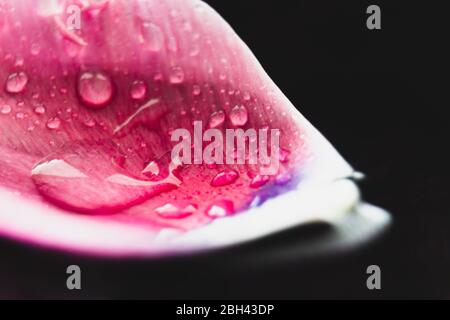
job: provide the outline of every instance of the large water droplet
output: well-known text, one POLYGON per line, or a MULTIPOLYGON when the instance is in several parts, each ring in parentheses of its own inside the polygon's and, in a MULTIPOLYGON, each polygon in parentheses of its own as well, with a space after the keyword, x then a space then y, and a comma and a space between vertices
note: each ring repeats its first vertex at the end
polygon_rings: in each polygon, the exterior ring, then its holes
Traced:
POLYGON ((17 58, 14 65, 16 67, 22 67, 24 64, 24 58, 20 57, 17 57, 17 58))
POLYGON ((220 172, 212 179, 211 184, 212 186, 216 187, 228 185, 233 183, 238 179, 239 175, 238 171, 228 169, 220 172))
POLYGON ((172 67, 170 71, 170 82, 173 84, 178 84, 183 82, 184 80, 184 72, 182 68, 180 67, 172 67))
POLYGON ((142 81, 138 80, 133 82, 130 90, 130 94, 133 99, 138 100, 142 99, 145 97, 147 90, 146 84, 142 81))
POLYGON ((216 218, 224 217, 230 215, 234 213, 234 205, 232 201, 228 200, 221 200, 211 205, 207 208, 205 212, 209 217, 216 218))
POLYGON ((113 85, 111 80, 109 76, 104 73, 100 72, 83 72, 80 76, 78 82, 78 92, 82 102, 86 105, 93 108, 100 108, 105 106, 111 100, 113 93, 113 85))
POLYGON ((28 82, 28 77, 25 72, 21 72, 17 73, 13 73, 8 76, 6 83, 6 91, 10 93, 18 93, 22 92, 25 88, 28 82))
POLYGON ((220 110, 215 112, 210 116, 208 124, 209 128, 215 128, 223 124, 225 120, 225 115, 224 111, 220 110))
POLYGON ((247 123, 248 119, 248 114, 247 110, 244 106, 240 105, 236 105, 230 112, 230 115, 229 115, 231 123, 235 126, 243 126, 247 123))
POLYGON ((103 142, 98 142, 69 145, 49 156, 43 161, 35 166, 30 174, 37 189, 44 198, 64 209, 89 214, 111 214, 143 202, 154 196, 166 191, 175 189, 181 182, 172 175, 160 181, 143 180, 134 178, 135 175, 114 163, 111 158, 121 154, 114 145, 103 142))

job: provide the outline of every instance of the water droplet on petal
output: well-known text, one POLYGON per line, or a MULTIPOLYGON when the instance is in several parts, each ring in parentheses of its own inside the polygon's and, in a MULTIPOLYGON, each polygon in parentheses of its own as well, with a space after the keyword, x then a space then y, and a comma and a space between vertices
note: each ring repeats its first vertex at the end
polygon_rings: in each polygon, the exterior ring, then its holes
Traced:
POLYGON ((170 82, 173 84, 178 84, 183 82, 184 80, 184 72, 182 68, 180 67, 172 67, 170 71, 170 82))
POLYGON ((100 108, 105 106, 111 100, 113 92, 113 85, 111 80, 109 76, 101 72, 83 72, 80 76, 78 82, 78 92, 81 99, 84 104, 90 107, 95 108, 100 108))
POLYGON ((24 59, 22 57, 18 57, 15 62, 14 66, 16 67, 20 67, 23 66, 24 62, 24 59))
POLYGON ((10 113, 11 111, 12 110, 10 105, 6 104, 2 105, 0 109, 0 113, 5 115, 10 113))
POLYGON ((6 83, 6 91, 10 93, 18 93, 22 92, 25 88, 28 82, 28 77, 25 72, 21 72, 17 73, 13 73, 8 76, 6 83))
POLYGON ((87 118, 86 120, 85 118, 84 124, 86 127, 91 128, 95 126, 96 125, 96 121, 92 118, 87 118))
POLYGON ((231 123, 235 126, 243 126, 247 123, 248 119, 248 114, 247 110, 244 106, 240 105, 236 105, 230 112, 230 115, 229 115, 231 123))
POLYGON ((250 183, 250 187, 254 188, 258 188, 266 184, 269 180, 269 176, 263 175, 259 175, 258 173, 257 175, 253 177, 250 183))
POLYGON ((208 207, 205 212, 209 217, 216 218, 224 217, 230 215, 234 213, 234 205, 232 201, 228 200, 223 200, 215 203, 208 207))
POLYGON ((225 120, 225 114, 223 110, 222 110, 214 112, 211 116, 210 116, 208 125, 210 129, 211 128, 215 128, 223 124, 225 120))
POLYGON ((190 204, 185 207, 183 209, 184 212, 189 212, 193 213, 199 208, 194 204, 190 204))
POLYGON ((48 120, 46 125, 48 129, 54 130, 59 128, 61 124, 61 120, 57 117, 53 117, 48 120))
POLYGON ((168 203, 155 209, 155 213, 156 212, 161 215, 173 213, 178 211, 178 208, 174 205, 170 203, 168 203))
POLYGON ((23 119, 24 117, 24 113, 23 112, 20 112, 16 113, 16 118, 19 119, 23 119))
POLYGON ((228 185, 233 183, 238 179, 239 175, 238 171, 226 169, 228 170, 225 170, 220 172, 212 179, 211 184, 214 187, 216 187, 228 185))
POLYGON ((138 100, 142 99, 145 97, 147 90, 146 84, 142 81, 139 80, 135 81, 134 81, 132 85, 130 90, 130 94, 133 99, 138 100))
POLYGON ((48 157, 33 168, 31 174, 32 179, 37 189, 41 195, 52 203, 65 209, 90 214, 111 214, 141 203, 158 194, 177 188, 179 181, 171 177, 161 181, 155 182, 136 179, 126 173, 111 161, 111 157, 118 154, 119 150, 113 149, 115 145, 107 145, 103 143, 95 143, 91 145, 84 145, 80 144, 65 146, 48 157))
POLYGON ((46 111, 44 106, 40 105, 34 108, 34 112, 39 115, 41 115, 45 113, 45 111, 46 111))
POLYGON ((201 89, 199 85, 193 85, 192 92, 193 95, 196 96, 200 95, 201 91, 201 89))
POLYGON ((161 81, 163 79, 163 75, 162 74, 158 72, 159 73, 155 73, 153 77, 153 80, 156 81, 161 81))

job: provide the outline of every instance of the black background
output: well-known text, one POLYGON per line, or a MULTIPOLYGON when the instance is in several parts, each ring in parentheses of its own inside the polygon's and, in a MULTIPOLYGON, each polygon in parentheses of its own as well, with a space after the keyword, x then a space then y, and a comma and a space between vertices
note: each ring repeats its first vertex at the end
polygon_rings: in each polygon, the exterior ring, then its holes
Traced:
POLYGON ((336 147, 353 166, 368 176, 361 186, 365 200, 389 210, 394 218, 392 228, 378 240, 357 250, 323 258, 309 259, 295 255, 296 245, 318 230, 293 230, 241 247, 193 257, 183 257, 154 261, 115 261, 65 255, 29 247, 6 240, 0 240, 0 297, 7 298, 252 298, 450 298, 450 217, 447 203, 450 193, 446 168, 448 161, 448 56, 445 45, 449 40, 444 9, 430 2, 392 1, 367 2, 354 0, 328 1, 277 1, 247 0, 243 1, 209 0, 210 4, 231 24, 256 55, 268 73, 292 102, 336 147), (83 271, 83 290, 74 293, 65 288, 65 268, 70 264, 79 264, 83 271), (371 264, 381 265, 382 273, 382 291, 367 291, 365 268, 371 264), (366 7, 377 3, 382 9, 382 30, 371 31, 366 28, 366 7), (270 254, 290 247, 290 255, 281 259, 269 259, 270 254))

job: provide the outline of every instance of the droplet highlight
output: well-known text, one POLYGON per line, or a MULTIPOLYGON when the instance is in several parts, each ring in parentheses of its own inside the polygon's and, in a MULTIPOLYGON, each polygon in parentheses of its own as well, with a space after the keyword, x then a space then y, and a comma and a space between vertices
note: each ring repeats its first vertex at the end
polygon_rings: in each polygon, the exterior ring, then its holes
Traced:
POLYGON ((181 182, 171 175, 160 181, 152 181, 135 178, 135 174, 117 165, 111 158, 123 155, 114 145, 103 142, 86 142, 63 146, 34 167, 31 172, 31 177, 38 192, 51 203, 65 210, 88 214, 102 215, 115 213, 143 202, 156 195, 177 188, 181 182))
POLYGON ((170 71, 170 82, 173 84, 179 84, 183 82, 184 80, 184 72, 182 68, 180 67, 172 67, 170 71))
POLYGON ((248 119, 248 112, 245 106, 240 105, 236 105, 230 112, 230 115, 229 115, 231 123, 235 126, 243 126, 247 123, 248 119))
POLYGON ((34 109, 34 112, 39 115, 40 115, 44 114, 46 110, 44 106, 40 105, 38 107, 37 105, 34 109))
POLYGON ((136 100, 140 100, 144 98, 145 98, 147 90, 146 84, 142 81, 138 80, 132 83, 130 90, 130 95, 132 99, 136 100))
POLYGON ((212 218, 220 218, 228 216, 233 214, 234 212, 234 205, 232 201, 230 200, 223 200, 215 203, 209 206, 205 211, 206 215, 212 218))
POLYGON ((214 187, 218 187, 228 185, 233 183, 238 179, 239 175, 238 171, 232 170, 224 170, 220 172, 212 179, 211 184, 214 187))
POLYGON ((253 177, 250 183, 250 187, 253 188, 258 188, 266 184, 269 180, 269 176, 263 175, 261 175, 257 174, 257 175, 253 177))
POLYGON ((180 219, 185 218, 192 215, 197 209, 197 207, 193 205, 188 205, 184 207, 181 208, 171 203, 168 203, 155 209, 155 211, 160 217, 168 219, 180 219))
POLYGON ((96 109, 101 108, 111 101, 113 93, 113 85, 112 81, 108 75, 104 73, 100 72, 83 72, 80 76, 78 82, 78 93, 81 100, 85 105, 96 109))
POLYGON ((48 120, 46 125, 48 129, 55 130, 59 128, 61 124, 61 120, 57 117, 53 117, 48 120))
POLYGON ((28 77, 25 72, 21 72, 17 73, 13 73, 8 76, 6 83, 6 91, 10 93, 18 93, 22 92, 25 88, 28 82, 28 77))
POLYGON ((0 111, 1 114, 5 115, 10 113, 12 109, 10 105, 6 104, 5 104, 1 106, 0 111))
POLYGON ((225 119, 225 115, 224 111, 220 110, 221 111, 217 111, 211 114, 208 124, 209 128, 214 128, 218 127, 224 123, 225 119))

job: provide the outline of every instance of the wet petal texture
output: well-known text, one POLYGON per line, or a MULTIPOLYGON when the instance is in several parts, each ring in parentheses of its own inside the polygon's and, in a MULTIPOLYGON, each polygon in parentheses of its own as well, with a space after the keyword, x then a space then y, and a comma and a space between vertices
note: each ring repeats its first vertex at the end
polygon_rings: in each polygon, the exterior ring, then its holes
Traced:
MULTIPOLYGON (((0 93, 0 193, 3 202, 0 208, 0 232, 43 244, 78 250, 104 253, 155 252, 154 244, 204 226, 217 219, 234 216, 297 187, 304 180, 312 180, 319 184, 347 175, 351 170, 308 122, 302 118, 265 73, 249 50, 219 15, 201 1, 171 0, 58 1, 0 0, 0 83, 3 87, 0 93), (258 174, 262 164, 217 164, 205 163, 188 165, 174 161, 170 154, 176 143, 171 140, 171 133, 181 128, 194 135, 194 123, 202 121, 202 130, 213 128, 224 134, 226 129, 278 130, 280 167, 270 176, 258 174), (24 207, 11 212, 18 200, 24 207)), ((243 156, 227 148, 236 161, 243 156)))

